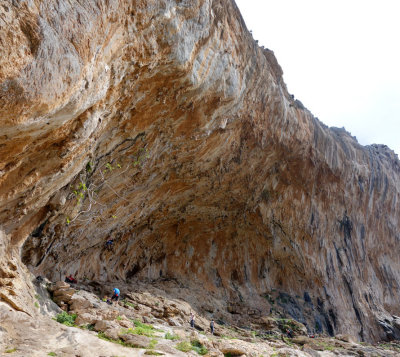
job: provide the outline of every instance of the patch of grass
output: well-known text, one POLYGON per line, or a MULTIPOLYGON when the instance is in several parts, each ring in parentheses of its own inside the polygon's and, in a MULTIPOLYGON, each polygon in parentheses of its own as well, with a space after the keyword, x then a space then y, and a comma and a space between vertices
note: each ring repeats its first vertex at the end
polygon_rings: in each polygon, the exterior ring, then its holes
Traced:
POLYGON ((189 352, 192 348, 192 346, 190 342, 186 341, 184 341, 180 342, 180 343, 176 345, 176 349, 177 349, 183 352, 189 352))
POLYGON ((58 355, 54 352, 50 352, 46 355, 51 356, 56 356, 58 355))
POLYGON ((116 320, 121 321, 122 319, 122 317, 121 316, 118 316, 117 315, 116 320))
POLYGON ((400 352, 400 344, 392 342, 393 343, 381 343, 376 346, 378 347, 387 350, 392 350, 398 352, 400 352))
POLYGON ((35 297, 38 301, 39 300, 41 299, 40 295, 36 294, 35 297))
POLYGON ((17 351, 17 349, 15 348, 11 348, 13 349, 8 349, 4 352, 7 353, 12 353, 17 351))
POLYGON ((295 345, 290 341, 290 339, 286 337, 282 337, 282 340, 288 345, 292 347, 295 345))
POLYGON ((235 337, 228 335, 221 335, 221 339, 237 339, 235 337))
POLYGON ((103 340, 114 343, 121 345, 125 347, 132 347, 131 345, 126 343, 122 340, 121 339, 115 340, 110 338, 106 336, 105 336, 104 332, 98 332, 97 337, 103 340))
POLYGON ((67 326, 75 326, 75 321, 77 317, 77 315, 75 314, 71 314, 71 315, 64 311, 63 312, 58 314, 56 317, 56 321, 63 324, 67 326))
POLYGON ((201 341, 196 340, 192 340, 191 343, 192 349, 200 355, 204 355, 208 353, 208 351, 206 347, 199 342, 201 341))
POLYGON ((196 352, 201 355, 204 355, 208 353, 208 349, 197 340, 192 340, 191 342, 187 341, 183 341, 176 345, 175 348, 183 352, 188 352, 192 350, 196 352))
POLYGON ((94 330, 94 324, 89 324, 85 325, 79 326, 80 329, 92 331, 94 330))
POLYGON ((137 304, 135 304, 126 300, 126 298, 119 300, 123 303, 124 307, 126 307, 129 306, 127 307, 137 308, 137 304))
POLYGON ((169 333, 170 332, 167 332, 164 337, 165 339, 172 340, 177 340, 181 338, 178 335, 169 333))
POLYGON ((126 334, 143 335, 148 337, 152 337, 154 336, 154 332, 156 331, 153 326, 142 323, 138 320, 134 320, 134 322, 135 328, 123 329, 121 333, 126 334))
POLYGON ((138 320, 133 320, 135 327, 138 327, 151 330, 155 330, 153 326, 151 325, 146 324, 141 322, 138 320))
POLYGON ((39 306, 38 302, 35 302, 34 306, 37 308, 39 308, 39 306))
POLYGON ((151 340, 148 346, 148 349, 155 349, 153 348, 157 345, 158 341, 155 339, 151 339, 151 340))

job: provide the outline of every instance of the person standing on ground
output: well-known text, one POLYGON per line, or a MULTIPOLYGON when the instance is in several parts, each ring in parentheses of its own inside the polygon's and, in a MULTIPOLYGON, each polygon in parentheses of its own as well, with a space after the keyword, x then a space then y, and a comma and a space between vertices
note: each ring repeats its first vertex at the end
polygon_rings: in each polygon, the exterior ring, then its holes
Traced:
POLYGON ((118 288, 114 288, 113 293, 113 297, 112 295, 111 301, 115 301, 114 300, 118 303, 119 298, 120 294, 120 290, 118 288))
POLYGON ((195 322, 195 318, 193 313, 191 311, 190 316, 190 325, 193 329, 194 328, 195 322))
POLYGON ((210 326, 211 334, 214 335, 214 320, 212 319, 210 323, 210 326))

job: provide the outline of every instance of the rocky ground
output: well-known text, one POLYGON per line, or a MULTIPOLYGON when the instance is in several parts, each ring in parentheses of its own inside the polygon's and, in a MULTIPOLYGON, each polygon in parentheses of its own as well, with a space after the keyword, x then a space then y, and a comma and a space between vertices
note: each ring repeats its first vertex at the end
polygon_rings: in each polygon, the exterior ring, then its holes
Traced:
MULTIPOLYGON (((71 285, 60 281, 56 283, 43 282, 35 282, 37 292, 35 305, 40 313, 34 320, 22 312, 14 311, 4 304, 0 304, 1 327, 0 332, 0 350, 3 356, 75 356, 85 357, 102 356, 106 357, 151 355, 180 356, 188 355, 231 356, 400 356, 400 343, 393 342, 374 345, 355 343, 350 336, 339 335, 334 338, 323 336, 308 337, 305 326, 293 320, 281 318, 273 314, 260 319, 258 323, 250 323, 246 327, 230 324, 221 319, 216 320, 214 336, 209 332, 210 316, 218 316, 218 306, 208 306, 206 301, 190 304, 190 294, 186 300, 166 296, 165 291, 156 286, 140 284, 134 287, 121 283, 117 284, 122 292, 120 302, 109 305, 105 300, 106 294, 110 295, 114 286, 107 284, 92 282, 71 285), (195 315, 195 328, 189 327, 189 316, 192 311, 195 315), (290 339, 285 332, 289 328, 294 336, 290 339), (209 310, 202 309, 197 306, 203 306, 209 310)), ((179 287, 176 282, 167 282, 171 286, 179 287)))

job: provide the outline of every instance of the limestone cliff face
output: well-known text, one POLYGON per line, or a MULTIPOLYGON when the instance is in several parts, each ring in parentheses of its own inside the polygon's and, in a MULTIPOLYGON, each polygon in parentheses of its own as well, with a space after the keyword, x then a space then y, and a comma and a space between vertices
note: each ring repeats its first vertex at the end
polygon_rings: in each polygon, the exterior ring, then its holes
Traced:
POLYGON ((176 279, 226 302, 228 318, 245 322, 268 313, 277 306, 312 329, 322 329, 330 333, 350 333, 362 339, 399 338, 400 330, 392 325, 393 315, 399 315, 400 281, 400 164, 394 152, 383 146, 362 146, 344 130, 326 127, 288 93, 273 52, 256 46, 232 0, 87 1, 2 2, 0 11, 0 87, 0 255, 0 297, 13 307, 33 314, 29 276, 22 260, 34 272, 54 279, 67 272, 93 280, 176 279), (104 242, 114 238, 114 251, 105 250, 104 242), (277 305, 271 300, 275 293, 277 305))

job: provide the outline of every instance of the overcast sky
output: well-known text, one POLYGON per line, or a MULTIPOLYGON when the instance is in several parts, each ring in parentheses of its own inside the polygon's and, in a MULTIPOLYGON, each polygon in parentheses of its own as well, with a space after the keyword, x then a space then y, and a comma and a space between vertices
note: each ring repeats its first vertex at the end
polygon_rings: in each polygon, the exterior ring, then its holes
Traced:
POLYGON ((375 143, 386 144, 400 155, 400 0, 235 0, 240 9, 248 28, 261 45, 273 50, 284 72, 284 79, 290 93, 294 94, 316 117, 329 126, 344 127, 364 145, 375 143))

